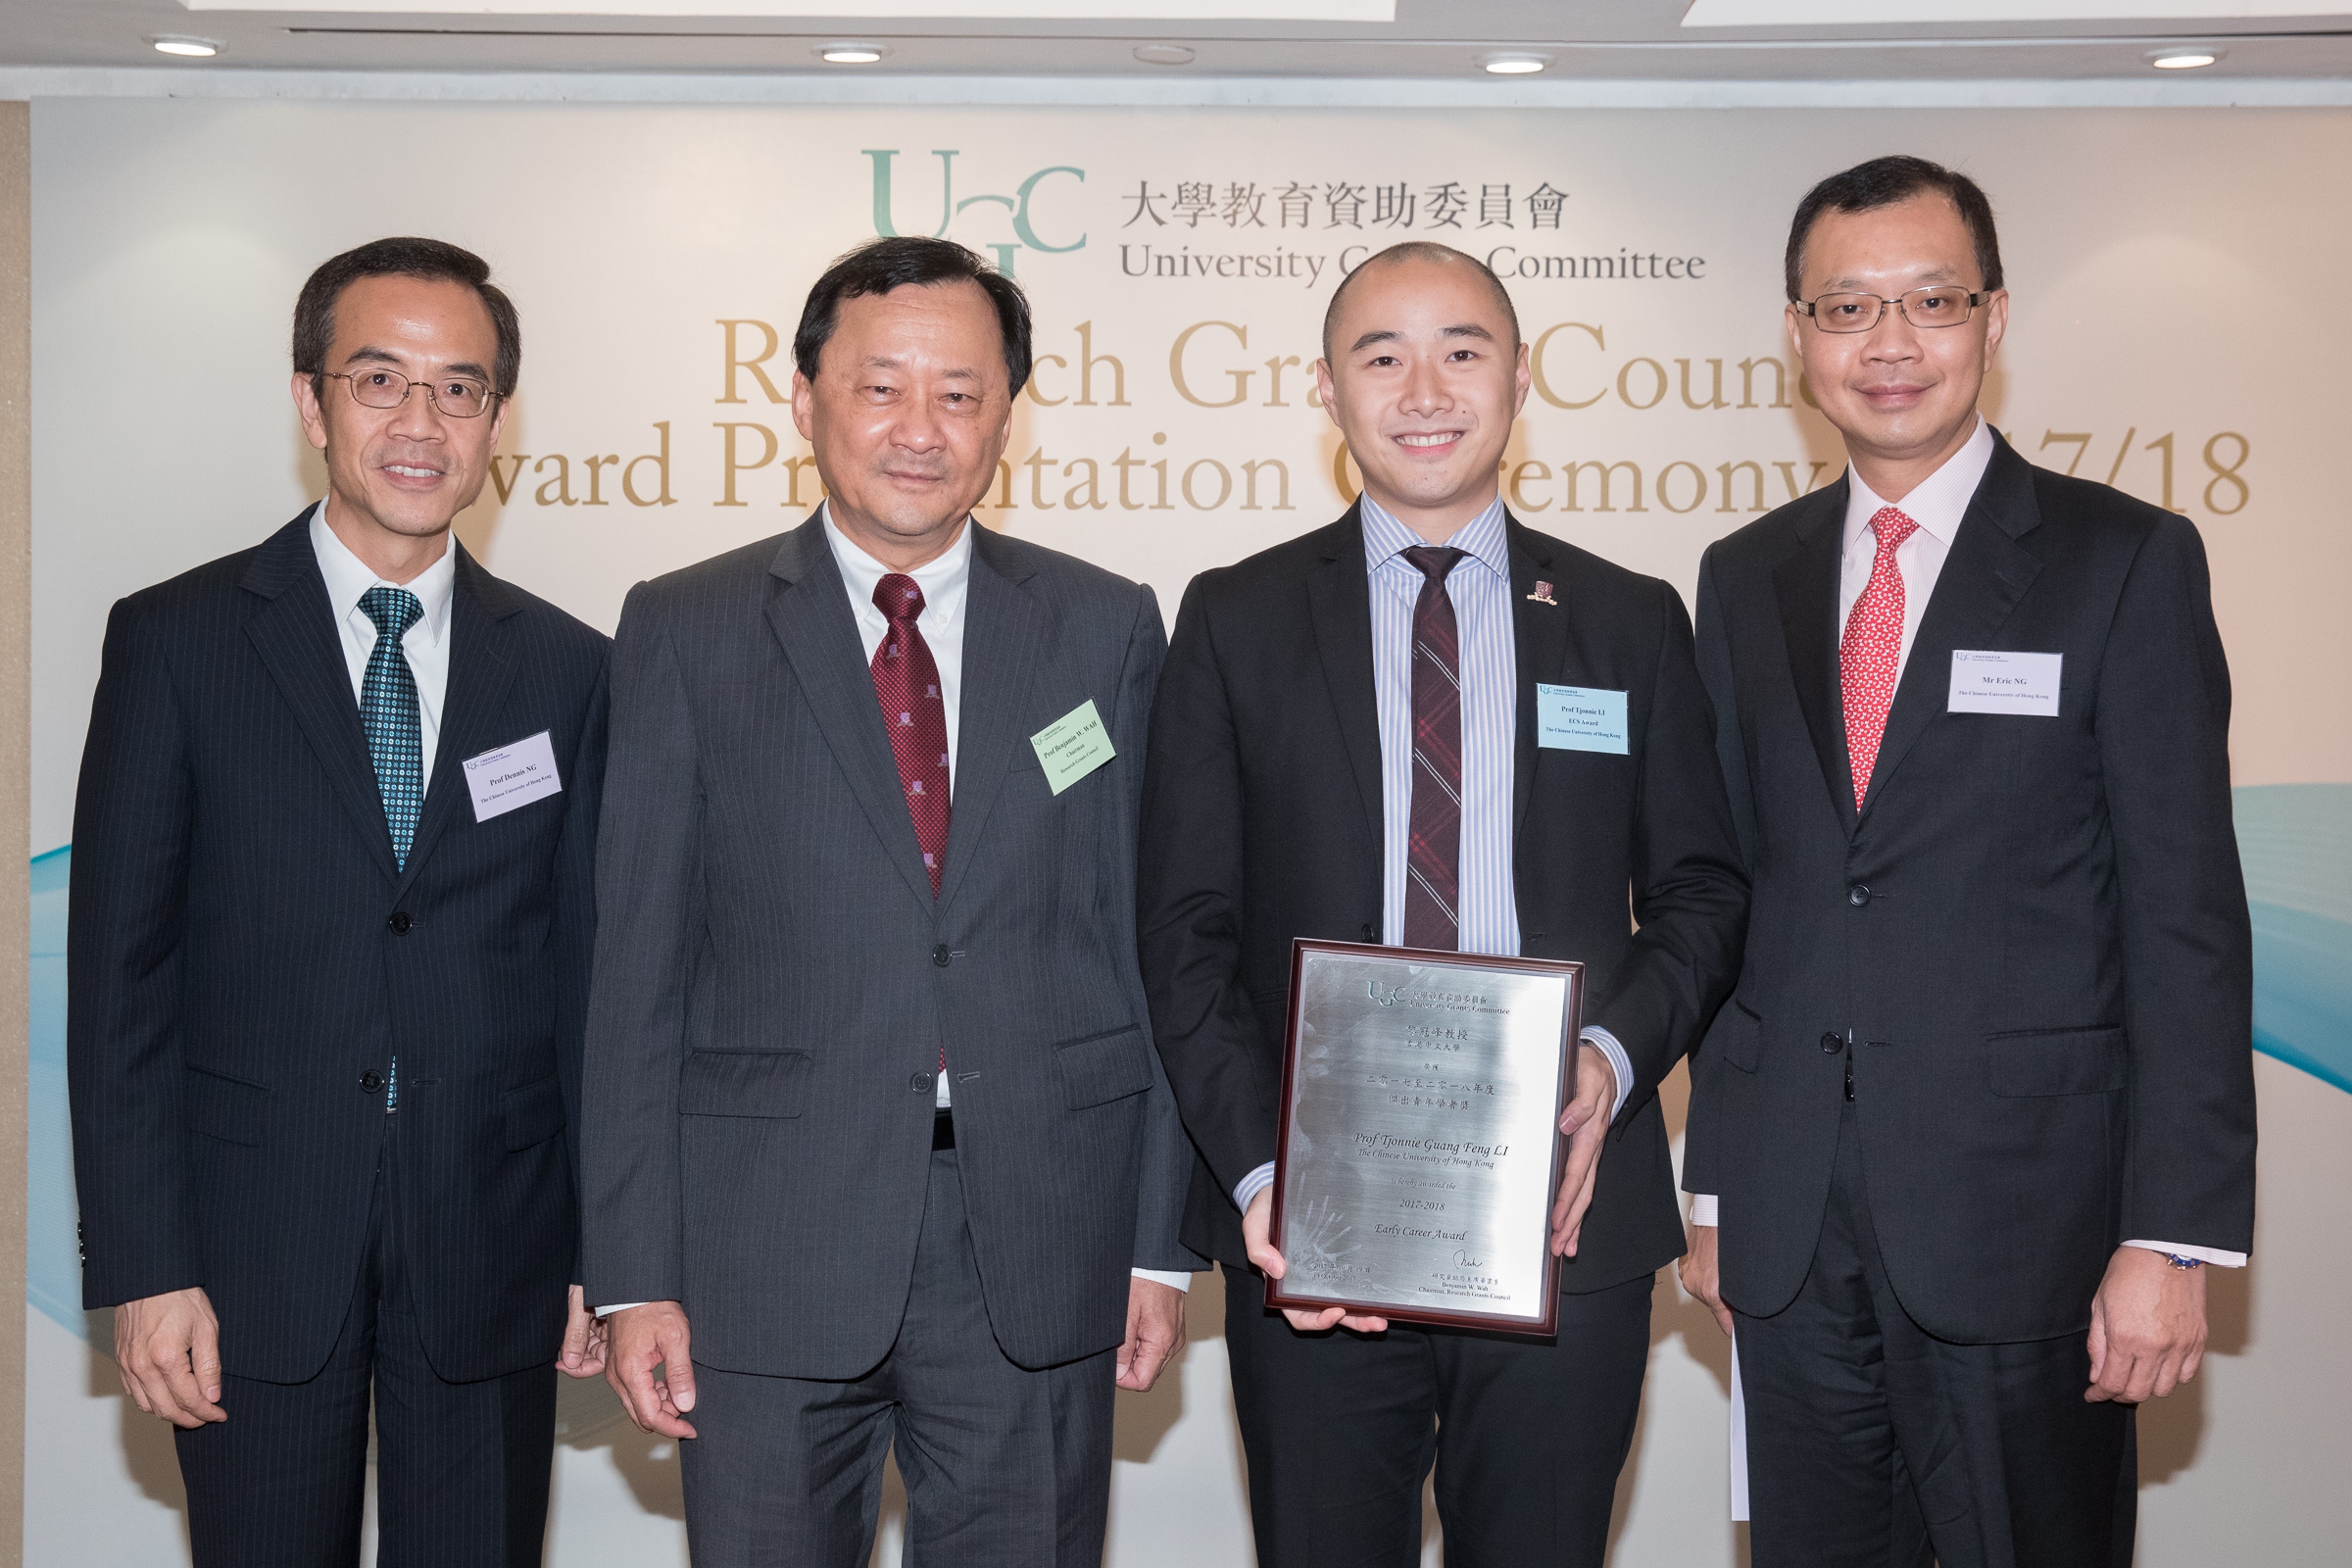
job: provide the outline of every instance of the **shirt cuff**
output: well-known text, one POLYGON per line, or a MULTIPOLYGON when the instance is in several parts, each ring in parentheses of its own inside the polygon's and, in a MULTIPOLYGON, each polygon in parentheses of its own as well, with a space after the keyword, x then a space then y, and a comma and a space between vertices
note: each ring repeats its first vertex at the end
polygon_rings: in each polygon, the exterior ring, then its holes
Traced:
POLYGON ((1246 1212, 1256 1196, 1272 1184, 1276 1170, 1275 1162, 1268 1161, 1250 1172, 1235 1187, 1234 1195, 1238 1207, 1246 1212))
POLYGON ((1190 1273, 1137 1268, 1131 1271, 1134 1278, 1152 1281, 1189 1295, 1190 1273))
POLYGON ((1718 1195, 1708 1194, 1691 1195, 1690 1213, 1690 1223, 1695 1226, 1718 1226, 1718 1195))
POLYGON ((1634 1078, 1629 1056, 1611 1032, 1595 1024, 1580 1031, 1580 1041, 1599 1051, 1612 1069, 1617 1087, 1617 1097, 1608 1119, 1612 1125, 1622 1111, 1631 1094, 1634 1078))
POLYGON ((2145 1240, 2131 1240, 2122 1245, 2195 1259, 2216 1266, 2233 1268, 2246 1266, 2248 1259, 2248 1253, 2145 1240))
POLYGON ((615 1303, 597 1307, 594 1315, 600 1319, 620 1311, 647 1304, 645 1301, 615 1303))

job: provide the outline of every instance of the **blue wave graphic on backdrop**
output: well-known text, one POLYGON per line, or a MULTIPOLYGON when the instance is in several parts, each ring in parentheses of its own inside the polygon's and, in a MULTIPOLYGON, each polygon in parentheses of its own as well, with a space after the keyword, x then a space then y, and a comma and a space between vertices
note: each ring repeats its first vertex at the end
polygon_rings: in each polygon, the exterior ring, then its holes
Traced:
MULTIPOLYGON (((2248 787, 2234 792, 2235 821, 2246 872, 2255 945, 2255 1049, 2352 1093, 2352 784, 2248 787)), ((31 860, 30 1038, 27 1200, 27 1303, 77 1336, 83 1333, 66 1077, 65 962, 69 846, 31 860)))

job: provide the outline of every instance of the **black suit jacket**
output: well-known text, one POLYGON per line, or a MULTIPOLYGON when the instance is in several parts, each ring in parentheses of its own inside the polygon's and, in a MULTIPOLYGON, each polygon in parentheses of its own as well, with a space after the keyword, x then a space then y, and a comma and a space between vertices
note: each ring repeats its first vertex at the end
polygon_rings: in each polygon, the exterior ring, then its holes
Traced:
POLYGON ((1804 1281, 1824 1214, 1851 1031, 1857 1125, 1879 1245, 1903 1307, 1936 1336, 1968 1344, 2021 1341, 2081 1332, 2112 1249, 2134 1238, 2244 1251, 2251 1240, 2255 1139, 2250 1049, 2250 934, 2229 798, 2229 682, 2199 539, 2190 523, 2105 487, 2037 469, 2001 442, 1953 540, 1899 681, 1862 812, 1854 810, 1838 670, 1838 577, 1846 481, 1790 504, 1710 548, 1701 568, 1697 645, 1756 900, 1741 981, 1695 1062, 1685 1186, 1719 1193, 1724 1294, 1751 1315, 1779 1311, 1804 1281), (1946 712, 1954 649, 2062 654, 2061 709, 2056 718, 1946 712))
MULTIPOLYGON (((1187 1245, 1233 1264, 1247 1262, 1232 1189, 1274 1153, 1292 940, 1379 941, 1382 928, 1383 796, 1367 570, 1358 513, 1193 582, 1182 604, 1154 714, 1145 799, 1141 931, 1146 980, 1162 1055, 1200 1157, 1187 1213, 1187 1245)), ((1587 964, 1587 1022, 1608 1027, 1628 1053, 1637 1079, 1605 1149, 1578 1254, 1562 1266, 1563 1291, 1592 1292, 1652 1271, 1684 1250, 1657 1085, 1695 1040, 1732 983, 1747 904, 1730 818, 1712 761, 1712 719, 1692 662, 1690 621, 1674 589, 1509 520, 1518 695, 1514 879, 1524 955, 1587 964), (1537 747, 1537 682, 1627 691, 1629 756, 1537 747), (1538 578, 1554 584, 1555 605, 1528 599, 1538 578)))
POLYGON ((388 1122, 397 1121, 396 1196, 411 1287, 428 1359, 444 1379, 475 1380, 553 1360, 577 1255, 572 1144, 592 923, 592 853, 605 743, 607 639, 562 612, 490 575, 457 546, 450 670, 433 774, 405 871, 399 870, 306 513, 264 543, 122 600, 111 614, 76 799, 69 933, 69 1059, 88 1306, 202 1286, 219 1313, 225 1370, 269 1382, 302 1382, 324 1365, 355 1291, 388 1122), (475 823, 461 760, 548 730, 565 788, 562 794, 475 823), (397 1053, 401 1083, 397 1118, 388 1116, 379 1077, 397 1053))

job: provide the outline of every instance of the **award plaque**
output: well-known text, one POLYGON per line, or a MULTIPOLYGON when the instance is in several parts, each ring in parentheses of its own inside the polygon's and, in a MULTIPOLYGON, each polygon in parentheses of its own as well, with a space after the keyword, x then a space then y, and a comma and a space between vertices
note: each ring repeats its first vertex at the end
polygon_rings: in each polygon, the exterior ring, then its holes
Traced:
POLYGON ((1572 1096, 1584 979, 1580 963, 1301 940, 1294 943, 1271 1237, 1289 1266, 1284 1280, 1266 1282, 1268 1305, 1312 1311, 1335 1306, 1394 1320, 1548 1336, 1556 1331, 1556 1260, 1549 1251, 1550 1212, 1566 1150, 1557 1125, 1572 1096))

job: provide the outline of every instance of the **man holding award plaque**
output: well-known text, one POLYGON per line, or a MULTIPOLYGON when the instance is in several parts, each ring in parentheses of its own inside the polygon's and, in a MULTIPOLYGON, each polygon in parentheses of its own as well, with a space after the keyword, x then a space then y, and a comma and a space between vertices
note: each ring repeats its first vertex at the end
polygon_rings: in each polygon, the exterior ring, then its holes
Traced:
POLYGON ((1225 1265, 1228 1338, 1260 1568, 1418 1562, 1421 1486, 1433 1467, 1451 1564, 1598 1564, 1639 1407, 1654 1271, 1684 1249, 1656 1089, 1730 989, 1747 903, 1686 613, 1674 591, 1519 524, 1503 511, 1496 470, 1531 374, 1508 293, 1476 260, 1441 246, 1407 243, 1371 258, 1336 290, 1325 320, 1319 390, 1365 478, 1362 500, 1336 523, 1197 579, 1185 594, 1153 715, 1143 810, 1140 942, 1155 1035, 1199 1161, 1184 1236, 1225 1265))

